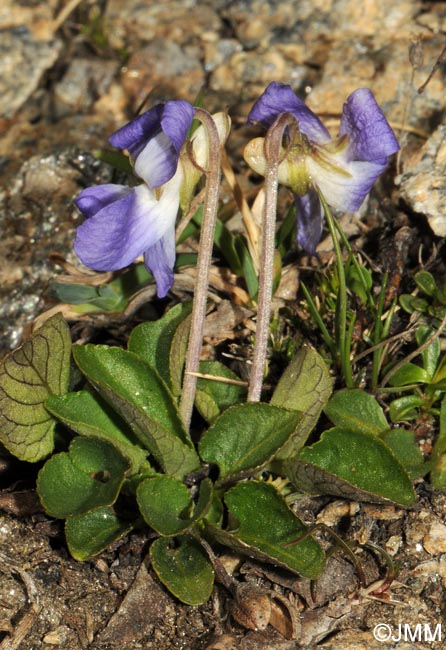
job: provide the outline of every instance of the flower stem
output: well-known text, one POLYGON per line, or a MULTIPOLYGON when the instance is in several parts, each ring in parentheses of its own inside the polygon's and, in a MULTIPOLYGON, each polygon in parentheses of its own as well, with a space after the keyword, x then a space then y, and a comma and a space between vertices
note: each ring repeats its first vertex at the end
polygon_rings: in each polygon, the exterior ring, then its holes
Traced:
POLYGON ((221 147, 217 128, 211 116, 204 110, 196 108, 195 118, 201 121, 206 131, 209 149, 209 157, 204 204, 204 209, 197 264, 197 274, 191 319, 192 323, 187 351, 183 386, 180 405, 180 413, 187 430, 189 430, 196 390, 197 376, 192 373, 198 372, 202 342, 207 300, 207 295, 215 226, 217 217, 221 167, 221 147))
POLYGON ((282 141, 286 128, 297 125, 295 119, 290 113, 283 113, 273 122, 266 135, 264 145, 264 151, 267 162, 267 168, 265 176, 265 204, 262 223, 261 263, 259 277, 258 306, 256 328, 256 335, 252 365, 250 376, 248 395, 248 401, 255 402, 260 401, 269 333, 274 267, 275 231, 278 185, 278 168, 282 159, 281 155, 282 141))
POLYGON ((329 207, 319 189, 318 194, 325 213, 333 244, 335 255, 339 287, 338 291, 336 309, 335 338, 338 345, 338 349, 342 372, 345 382, 348 387, 354 387, 350 357, 350 342, 348 338, 347 317, 347 296, 345 272, 341 249, 338 238, 336 224, 329 207))

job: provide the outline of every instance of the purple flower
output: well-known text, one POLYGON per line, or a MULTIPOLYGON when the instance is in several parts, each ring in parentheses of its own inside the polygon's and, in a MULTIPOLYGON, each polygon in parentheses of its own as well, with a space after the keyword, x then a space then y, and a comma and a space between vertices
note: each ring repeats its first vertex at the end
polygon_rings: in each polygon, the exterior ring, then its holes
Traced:
POLYGON ((113 146, 128 150, 134 165, 134 171, 145 182, 133 188, 121 185, 108 184, 91 187, 80 193, 75 202, 87 219, 77 230, 75 250, 81 261, 87 266, 99 271, 110 271, 125 268, 143 253, 145 265, 155 278, 159 297, 164 297, 172 285, 175 256, 175 224, 180 201, 180 193, 184 175, 182 166, 179 162, 181 152, 194 116, 194 108, 186 101, 171 101, 164 104, 160 104, 138 117, 111 136, 110 141, 113 146))
MULTIPOLYGON (((201 175, 198 169, 206 169, 208 162, 208 148, 207 139, 202 125, 195 131, 190 142, 190 149, 185 145, 195 110, 187 101, 170 101, 154 107, 114 133, 109 140, 113 146, 128 150, 137 176, 144 182, 134 187, 111 184, 99 185, 83 190, 75 200, 76 205, 87 218, 78 229, 74 248, 81 261, 87 266, 99 271, 110 271, 124 268, 143 254, 145 265, 155 278, 158 296, 163 298, 173 284, 175 257, 175 224, 180 204, 187 204, 201 175), (188 155, 192 152, 193 162, 188 155)), ((219 113, 212 116, 222 144, 226 139, 230 128, 230 118, 225 114, 219 113)))
POLYGON ((76 199, 76 205, 88 219, 78 228, 74 248, 77 255, 85 265, 99 271, 111 271, 125 268, 143 253, 145 265, 155 278, 159 297, 164 297, 173 283, 173 271, 175 260, 175 223, 179 205, 180 191, 183 175, 180 167, 174 177, 155 192, 143 184, 133 188, 121 185, 108 184, 91 187, 83 191, 76 199))
MULTIPOLYGON (((322 232, 323 212, 317 193, 317 188, 335 210, 354 212, 358 210, 380 174, 386 169, 389 156, 399 150, 399 146, 391 128, 369 89, 361 88, 351 94, 344 105, 338 137, 333 139, 318 117, 295 95, 290 86, 272 82, 254 105, 248 117, 248 123, 259 122, 269 127, 281 113, 289 112, 298 120, 298 131, 294 139, 284 151, 284 158, 279 167, 279 182, 291 188, 294 192, 298 215, 298 242, 309 254, 314 254, 322 232)), ((256 172, 265 175, 267 165, 263 150, 264 138, 256 138, 246 145, 244 156, 246 161, 256 172)))

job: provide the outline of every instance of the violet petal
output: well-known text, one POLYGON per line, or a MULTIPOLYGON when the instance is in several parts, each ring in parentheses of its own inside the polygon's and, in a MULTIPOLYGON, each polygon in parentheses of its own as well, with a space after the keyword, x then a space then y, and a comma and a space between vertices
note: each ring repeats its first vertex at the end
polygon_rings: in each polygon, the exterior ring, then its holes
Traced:
POLYGON ((174 270, 176 248, 175 243, 175 228, 170 228, 163 237, 144 253, 144 261, 147 268, 154 276, 157 286, 157 293, 160 298, 165 297, 172 285, 174 280, 174 270))
POLYGON ((320 190, 330 206, 341 211, 357 211, 377 179, 387 167, 387 160, 382 164, 370 162, 355 161, 348 163, 341 163, 344 173, 338 171, 319 164, 314 158, 308 157, 306 161, 307 169, 310 177, 320 190))
POLYGON ((344 105, 340 128, 340 135, 349 134, 349 143, 347 154, 349 160, 368 161, 383 164, 387 163, 388 156, 398 151, 400 147, 391 128, 376 101, 370 89, 366 88, 361 88, 354 91, 348 98, 344 105))
POLYGON ((320 240, 323 227, 323 209, 316 190, 311 186, 308 193, 303 196, 294 195, 294 198, 297 210, 297 242, 308 254, 313 255, 320 240))
POLYGON ((77 196, 74 202, 80 211, 87 217, 92 217, 100 210, 110 204, 128 195, 132 190, 127 186, 112 184, 104 184, 91 187, 84 190, 77 196))
POLYGON ((157 200, 156 195, 143 184, 130 191, 127 195, 107 204, 78 228, 74 248, 81 261, 88 267, 101 271, 117 270, 127 266, 164 236, 167 230, 174 226, 179 204, 179 191, 166 193, 163 200, 157 200))
POLYGON ((148 185, 152 189, 159 187, 171 179, 176 172, 180 150, 185 141, 194 116, 194 109, 190 103, 182 100, 178 101, 170 101, 165 104, 159 104, 135 119, 112 135, 109 140, 112 145, 122 149, 127 149, 134 161, 135 171, 148 185))
POLYGON ((158 104, 137 117, 114 133, 109 139, 110 144, 114 147, 121 149, 127 149, 133 158, 137 157, 142 149, 151 138, 161 131, 161 121, 164 108, 164 104, 158 104))
POLYGON ((260 122, 268 128, 280 114, 286 112, 292 113, 298 121, 300 131, 306 135, 310 140, 318 144, 325 144, 330 141, 330 136, 327 130, 317 116, 306 106, 304 102, 297 97, 290 86, 282 83, 272 82, 260 97, 255 103, 248 116, 248 124, 255 122, 260 122))

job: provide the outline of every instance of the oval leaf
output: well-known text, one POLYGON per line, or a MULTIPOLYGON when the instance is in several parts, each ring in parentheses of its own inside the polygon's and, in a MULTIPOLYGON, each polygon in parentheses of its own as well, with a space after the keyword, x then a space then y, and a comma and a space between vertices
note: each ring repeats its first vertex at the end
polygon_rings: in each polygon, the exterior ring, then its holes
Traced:
POLYGON ((151 453, 166 473, 179 477, 198 468, 199 461, 192 444, 184 428, 175 403, 166 386, 154 369, 132 353, 118 348, 96 345, 74 346, 73 355, 80 369, 103 397, 123 418, 129 425, 137 438, 151 453))
POLYGON ((45 405, 47 409, 67 426, 81 435, 102 439, 107 441, 114 445, 120 453, 130 460, 132 467, 131 473, 138 472, 142 463, 146 462, 147 452, 139 447, 132 443, 133 434, 126 424, 97 393, 87 391, 69 392, 62 396, 50 396, 46 401, 45 405))
POLYGON ((104 507, 82 515, 67 518, 65 525, 65 532, 67 544, 71 554, 77 561, 84 561, 98 554, 118 539, 125 535, 133 528, 132 524, 125 520, 118 517, 111 507, 104 507))
POLYGON ((313 493, 336 495, 352 499, 380 503, 390 502, 409 507, 415 500, 415 495, 411 481, 407 473, 391 451, 380 439, 367 433, 335 427, 323 433, 320 440, 310 447, 306 447, 301 450, 297 461, 289 464, 287 475, 295 485, 313 493))
POLYGON ((200 455, 207 462, 217 464, 220 470, 220 479, 242 472, 255 469, 267 463, 288 439, 295 429, 301 414, 294 411, 290 411, 262 403, 248 403, 228 408, 215 422, 204 435, 199 445, 200 455))
POLYGON ((316 579, 322 571, 325 563, 325 556, 321 547, 311 536, 298 543, 289 547, 285 545, 303 536, 307 531, 305 524, 295 515, 272 485, 258 481, 250 481, 238 484, 227 492, 224 499, 229 511, 229 521, 237 525, 231 530, 223 530, 206 522, 206 527, 217 541, 245 555, 283 567, 311 579, 316 579))
POLYGON ((137 488, 137 499, 139 508, 144 519, 156 532, 163 536, 173 536, 183 533, 205 516, 211 505, 213 494, 211 481, 207 479, 201 482, 199 499, 195 508, 189 492, 185 485, 175 478, 166 476, 158 476, 143 481, 137 488))
MULTIPOLYGON (((223 410, 242 401, 242 398, 246 391, 245 387, 227 382, 210 379, 198 378, 195 404, 202 417, 209 423, 213 422, 223 410)), ((200 373, 223 378, 232 381, 240 381, 239 377, 223 364, 217 361, 201 361, 199 367, 200 373)))
POLYGON ((323 408, 330 398, 333 388, 333 380, 329 373, 327 365, 319 354, 313 348, 305 346, 298 352, 284 372, 275 390, 270 404, 277 406, 298 411, 302 413, 293 436, 283 449, 276 456, 277 460, 282 460, 297 454, 306 441, 318 420, 323 408))
POLYGON ((211 595, 214 581, 214 571, 209 559, 198 541, 192 538, 181 537, 177 547, 172 546, 171 541, 162 537, 154 541, 150 548, 150 558, 154 569, 159 579, 169 590, 175 596, 184 603, 191 605, 198 605, 206 602, 211 595))
POLYGON ((172 342, 176 329, 185 318, 190 314, 191 310, 192 302, 180 303, 169 310, 159 320, 152 322, 146 322, 139 325, 132 331, 128 343, 128 349, 151 366, 155 368, 167 385, 171 387, 171 379, 169 369, 169 359, 172 342))
POLYGON ((367 432, 373 435, 377 435, 389 429, 389 425, 386 419, 382 408, 374 397, 361 389, 350 389, 346 388, 335 393, 325 408, 324 412, 336 426, 348 428, 355 431, 363 432, 367 432))
POLYGON ((49 459, 39 473, 37 481, 37 491, 42 504, 49 515, 54 517, 61 518, 84 513, 114 503, 121 489, 126 473, 129 468, 129 462, 109 443, 101 440, 86 438, 75 438, 70 445, 69 451, 58 454, 49 459))
POLYGON ((44 323, 23 345, 6 357, 0 367, 0 440, 9 451, 20 459, 29 462, 39 461, 51 453, 54 447, 54 428, 56 421, 43 405, 50 394, 61 395, 67 391, 69 378, 71 346, 70 332, 67 324, 61 315, 57 314, 44 323))

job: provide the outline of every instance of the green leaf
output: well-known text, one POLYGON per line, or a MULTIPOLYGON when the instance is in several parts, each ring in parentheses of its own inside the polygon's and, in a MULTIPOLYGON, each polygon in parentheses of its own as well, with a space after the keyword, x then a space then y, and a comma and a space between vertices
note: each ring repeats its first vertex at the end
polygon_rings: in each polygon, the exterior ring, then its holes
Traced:
POLYGON ((57 314, 44 323, 24 344, 6 357, 0 366, 0 440, 11 453, 23 461, 37 462, 51 453, 54 447, 54 428, 57 420, 45 409, 44 402, 50 394, 60 395, 67 391, 69 379, 71 342, 69 328, 63 317, 57 314))
POLYGON ((288 476, 295 485, 313 493, 330 494, 352 499, 381 503, 390 502, 405 506, 411 505, 415 500, 415 494, 409 476, 401 464, 382 440, 368 433, 335 427, 324 432, 318 442, 311 446, 302 449, 297 460, 288 466, 288 476))
POLYGON ((123 312, 128 305, 131 298, 145 286, 153 281, 153 277, 147 270, 143 264, 135 264, 119 275, 109 283, 97 286, 67 283, 62 282, 56 278, 51 284, 51 289, 59 301, 69 303, 78 314, 97 312, 123 312))
POLYGON ((393 387, 403 386, 412 384, 423 383, 428 383, 430 379, 428 372, 423 368, 413 363, 408 362, 393 374, 388 383, 393 387))
POLYGON ((434 276, 430 272, 426 271, 420 271, 415 274, 414 279, 417 285, 426 296, 433 297, 437 289, 436 282, 434 276))
POLYGON ((195 507, 188 489, 183 483, 173 477, 163 476, 146 479, 137 487, 137 500, 140 511, 147 524, 162 536, 172 536, 184 533, 206 515, 211 506, 213 495, 212 482, 208 479, 204 479, 201 484, 198 502, 195 507))
POLYGON ((433 487, 438 490, 442 490, 446 489, 446 397, 443 397, 440 408, 439 427, 439 431, 431 456, 432 468, 430 478, 433 487))
POLYGON ((169 359, 172 342, 176 329, 185 318, 190 314, 191 310, 192 302, 178 304, 164 314, 163 317, 156 321, 143 323, 137 326, 131 333, 128 343, 128 350, 134 353, 152 367, 156 369, 166 384, 171 387, 171 379, 169 369, 169 359))
POLYGON ((418 408, 423 406, 425 402, 424 398, 417 395, 409 395, 403 396, 392 401, 389 408, 389 415, 392 422, 397 423, 403 420, 412 420, 418 417, 418 408))
POLYGON ((235 247, 238 255, 241 262, 243 274, 247 287, 249 295, 253 299, 257 296, 258 290, 258 279, 245 238, 241 235, 235 235, 235 247))
POLYGON ((98 554, 127 533, 133 528, 132 524, 125 520, 118 517, 111 507, 103 507, 94 511, 84 514, 67 518, 65 525, 65 532, 68 548, 72 556, 79 561, 84 561, 98 554))
POLYGON ((305 346, 297 354, 286 369, 277 385, 271 400, 272 405, 302 412, 302 416, 298 423, 293 436, 285 446, 276 456, 279 461, 296 454, 303 445, 316 424, 323 408, 329 399, 332 392, 333 382, 326 364, 318 353, 313 348, 305 346))
POLYGON ((429 466, 424 460, 423 456, 417 444, 414 432, 406 429, 399 428, 390 430, 382 435, 382 439, 391 450, 395 456, 401 463, 408 473, 412 480, 422 477, 427 473, 429 466))
POLYGON ((130 464, 110 443, 97 439, 76 437, 70 444, 69 451, 57 454, 48 460, 38 474, 37 485, 37 492, 44 508, 50 516, 61 518, 85 513, 114 503, 120 491, 130 464))
POLYGON ((446 377, 446 353, 441 359, 437 366, 435 373, 432 379, 432 383, 436 385, 432 387, 435 388, 440 387, 441 385, 441 390, 445 390, 444 384, 446 377))
POLYGON ((183 537, 178 540, 178 544, 175 548, 169 539, 161 538, 154 541, 150 548, 150 558, 154 569, 158 577, 171 593, 181 601, 189 605, 199 605, 207 601, 212 592, 214 580, 214 571, 209 559, 198 541, 192 538, 183 537))
POLYGON ((129 157, 119 152, 112 150, 96 150, 92 152, 96 158, 108 164, 114 168, 120 171, 130 174, 134 171, 131 163, 129 157))
POLYGON ((172 339, 169 357, 169 370, 171 381, 173 395, 177 398, 181 396, 183 374, 188 344, 191 325, 191 316, 187 316, 177 327, 172 339))
MULTIPOLYGON (((441 344, 438 336, 421 354, 423 362, 423 367, 428 376, 428 381, 430 382, 434 376, 441 352, 441 344)), ((432 335, 434 331, 431 327, 425 326, 420 326, 416 332, 416 339, 419 346, 422 346, 432 335)))
POLYGON ((217 541, 245 555, 283 567, 311 579, 316 579, 323 569, 325 561, 324 552, 318 543, 310 537, 295 545, 289 547, 285 545, 303 536, 307 531, 305 524, 295 515, 272 485, 257 481, 249 481, 238 484, 227 492, 224 499, 229 511, 230 530, 224 530, 206 522, 206 528, 217 541))
POLYGON ((133 434, 128 426, 97 393, 85 391, 67 393, 61 396, 50 396, 45 403, 46 409, 71 429, 81 435, 106 440, 115 446, 117 450, 131 462, 131 474, 138 472, 142 463, 146 461, 147 452, 133 443, 133 434))
POLYGON ((325 408, 325 413, 336 426, 348 428, 354 431, 365 432, 374 435, 378 435, 389 428, 387 421, 382 408, 374 397, 368 393, 360 389, 350 389, 346 388, 335 393, 325 408))
MULTIPOLYGON (((208 423, 212 423, 220 413, 230 406, 237 404, 242 400, 242 396, 246 393, 246 389, 242 386, 209 379, 198 378, 195 402, 196 407, 202 416, 208 423)), ((220 377, 231 380, 240 381, 240 378, 225 365, 217 361, 201 361, 199 368, 200 373, 220 377)))
POLYGON ((123 418, 129 425, 137 438, 151 453, 166 473, 179 477, 198 468, 199 461, 182 423, 174 400, 156 371, 132 353, 121 349, 97 345, 75 346, 73 354, 80 369, 102 396, 123 418))
POLYGON ((294 411, 290 411, 262 403, 247 403, 228 408, 214 423, 203 436, 199 444, 200 455, 206 462, 218 464, 220 471, 220 480, 231 475, 254 470, 267 463, 284 444, 295 429, 302 414, 294 411))

